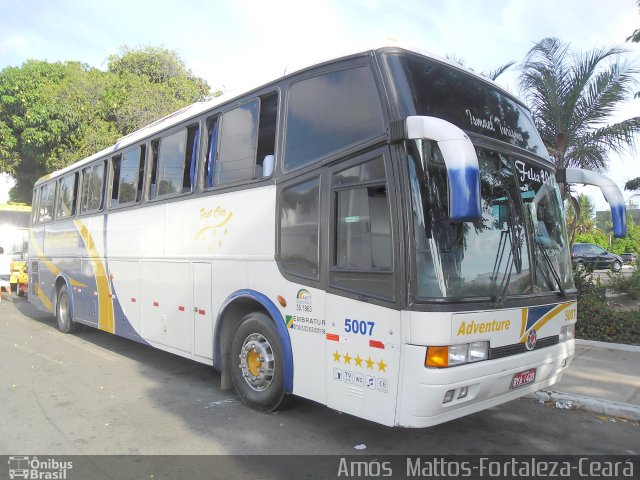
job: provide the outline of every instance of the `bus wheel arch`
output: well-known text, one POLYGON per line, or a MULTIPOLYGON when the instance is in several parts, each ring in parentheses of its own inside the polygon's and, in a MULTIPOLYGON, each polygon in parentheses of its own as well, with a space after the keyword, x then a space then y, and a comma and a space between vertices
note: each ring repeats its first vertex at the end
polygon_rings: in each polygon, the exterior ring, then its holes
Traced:
MULTIPOLYGON (((293 376, 293 367, 291 346, 286 326, 278 309, 266 296, 254 291, 242 290, 230 295, 223 305, 218 316, 214 333, 214 367, 221 371, 221 389, 235 387, 242 399, 252 407, 264 411, 274 411, 281 405, 285 397, 292 392, 293 376), (265 353, 269 351, 276 357, 276 367, 275 382, 270 392, 256 393, 256 388, 251 387, 252 382, 247 379, 245 385, 241 382, 243 366, 246 375, 248 367, 246 361, 247 354, 250 361, 253 350, 265 353), (245 361, 238 358, 242 351, 245 355, 245 361), (282 394, 270 394, 275 390, 280 390, 282 394)), ((270 382, 264 381, 263 387, 270 382)), ((265 365, 266 370, 271 368, 265 365)))
POLYGON ((77 328, 77 323, 73 321, 73 303, 70 289, 66 280, 61 276, 56 279, 55 288, 55 294, 54 312, 58 325, 58 329, 63 333, 73 333, 77 328))

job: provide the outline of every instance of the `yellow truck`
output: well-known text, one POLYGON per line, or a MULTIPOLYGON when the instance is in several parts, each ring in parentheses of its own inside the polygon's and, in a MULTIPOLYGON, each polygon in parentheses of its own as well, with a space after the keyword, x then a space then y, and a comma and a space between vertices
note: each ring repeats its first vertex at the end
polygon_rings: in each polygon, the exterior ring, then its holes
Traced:
POLYGON ((21 203, 9 203, 7 204, 0 204, 0 244, 4 249, 5 253, 11 256, 13 261, 13 270, 11 273, 10 281, 12 289, 16 291, 18 295, 22 296, 26 291, 28 283, 27 268, 29 227, 31 211, 31 207, 21 203))

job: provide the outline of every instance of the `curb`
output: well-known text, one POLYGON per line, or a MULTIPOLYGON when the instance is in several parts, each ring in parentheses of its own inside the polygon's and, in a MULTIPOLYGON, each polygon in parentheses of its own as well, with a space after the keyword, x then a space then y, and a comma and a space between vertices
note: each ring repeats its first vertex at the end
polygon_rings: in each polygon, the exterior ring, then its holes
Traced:
POLYGON ((640 421, 640 406, 624 403, 615 402, 596 398, 559 392, 547 391, 539 391, 532 394, 527 395, 526 398, 530 398, 538 401, 539 403, 544 404, 551 402, 555 403, 556 408, 567 409, 583 409, 595 413, 615 417, 619 417, 634 421, 640 421))
POLYGON ((635 352, 640 352, 640 346, 634 345, 607 342, 586 340, 580 339, 575 339, 575 344, 578 345, 593 347, 602 348, 613 350, 635 352))

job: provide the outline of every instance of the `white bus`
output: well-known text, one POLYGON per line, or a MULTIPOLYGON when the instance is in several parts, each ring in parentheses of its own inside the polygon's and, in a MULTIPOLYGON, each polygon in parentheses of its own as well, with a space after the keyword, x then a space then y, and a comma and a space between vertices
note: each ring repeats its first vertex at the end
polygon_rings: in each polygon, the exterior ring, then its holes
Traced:
MULTIPOLYGON (((558 180, 607 183, 574 170, 555 171, 525 106, 491 82, 448 62, 402 48, 388 47, 338 59, 300 70, 238 97, 196 104, 130 135, 109 148, 39 180, 34 188, 30 254, 30 301, 55 315, 62 333, 81 323, 210 365, 221 372, 222 389, 233 387, 249 406, 264 411, 275 411, 289 395, 307 398, 350 414, 390 426, 425 427, 473 413, 556 383, 573 356, 576 298, 558 180)), ((624 209, 618 189, 603 187, 613 205, 616 234, 624 234, 624 209)))

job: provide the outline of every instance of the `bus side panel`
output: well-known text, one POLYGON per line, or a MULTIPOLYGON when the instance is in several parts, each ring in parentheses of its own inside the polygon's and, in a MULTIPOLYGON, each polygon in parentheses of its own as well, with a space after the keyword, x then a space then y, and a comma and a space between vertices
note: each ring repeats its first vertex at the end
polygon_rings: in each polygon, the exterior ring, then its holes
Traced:
POLYGON ((327 405, 332 408, 390 426, 394 425, 400 368, 401 316, 400 311, 361 302, 332 294, 327 294, 326 308, 328 321, 325 356, 326 367, 324 377, 327 384, 327 405))
POLYGON ((50 296, 50 289, 45 288, 45 279, 51 284, 50 275, 47 275, 47 264, 48 260, 45 256, 44 251, 44 244, 45 226, 33 226, 30 233, 29 250, 30 265, 29 266, 29 301, 39 309, 44 311, 53 312, 53 307, 52 300, 50 296), (44 273, 44 279, 40 276, 44 273))
POLYGON ((142 320, 142 336, 147 340, 188 353, 190 357, 193 350, 192 346, 193 332, 193 311, 192 298, 189 294, 190 264, 185 262, 149 262, 141 263, 141 276, 144 280, 141 285, 141 297, 143 301, 141 306, 142 320))
POLYGON ((210 263, 193 263, 193 286, 192 290, 193 294, 194 330, 194 355, 211 360, 213 359, 213 322, 212 299, 212 267, 210 263))
POLYGON ((132 260, 130 261, 113 260, 108 262, 109 273, 112 284, 112 289, 114 296, 115 333, 122 336, 140 341, 141 323, 141 318, 140 311, 141 301, 139 289, 140 287, 140 262, 132 260))

